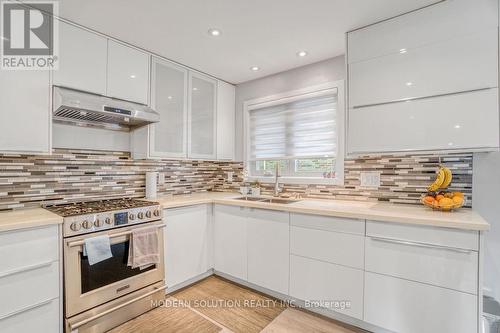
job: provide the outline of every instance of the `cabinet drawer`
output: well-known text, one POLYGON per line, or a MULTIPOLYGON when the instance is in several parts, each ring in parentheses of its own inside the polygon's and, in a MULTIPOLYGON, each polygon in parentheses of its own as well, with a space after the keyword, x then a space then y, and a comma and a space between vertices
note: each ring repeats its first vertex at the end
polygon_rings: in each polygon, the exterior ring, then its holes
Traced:
POLYGON ((366 249, 365 254, 366 270, 369 271, 421 282, 466 292, 473 294, 477 294, 478 290, 478 252, 470 250, 459 250, 451 248, 437 247, 433 245, 420 245, 416 246, 388 239, 367 237, 365 247, 366 249))
POLYGON ((463 249, 478 250, 479 242, 479 233, 474 231, 427 226, 423 226, 385 222, 367 221, 367 236, 386 238, 424 243, 448 247, 463 249))
POLYGON ((4 319, 0 319, 0 332, 5 333, 36 332, 46 332, 55 333, 60 332, 61 323, 63 319, 60 315, 59 299, 54 299, 52 301, 35 306, 29 310, 8 317, 4 319))
POLYGON ((492 28, 486 31, 475 34, 462 36, 447 41, 424 46, 402 54, 398 53, 352 64, 349 68, 350 97, 349 102, 350 107, 391 102, 406 99, 439 95, 494 87, 498 85, 498 75, 497 71, 498 57, 498 33, 497 28, 492 28))
POLYGON ((442 288, 377 274, 366 272, 365 279, 364 321, 395 332, 414 333, 430 332, 449 333, 466 333, 477 332, 478 323, 477 302, 477 296, 442 288))
POLYGON ((292 213, 290 215, 290 222, 292 226, 296 226, 301 227, 329 231, 333 231, 356 234, 363 235, 365 234, 365 221, 358 219, 352 219, 333 217, 316 215, 292 213))
POLYGON ((498 88, 479 91, 396 103, 349 109, 349 124, 348 138, 349 152, 358 154, 367 153, 430 150, 467 149, 495 148, 499 146, 498 139, 499 135, 498 88), (481 110, 480 115, 469 111, 474 109, 481 110))
MULTIPOLYGON (((363 304, 363 271, 342 266, 327 263, 291 255, 290 260, 290 295, 301 300, 314 302, 323 302, 321 306, 362 320, 363 304)), ((316 307, 316 303, 311 305, 316 307)))
POLYGON ((335 232, 292 226, 290 234, 290 253, 297 255, 352 267, 363 269, 364 263, 364 236, 344 233, 335 232))
POLYGON ((54 225, 49 227, 38 228, 12 231, 0 233, 0 258, 2 258, 2 264, 0 267, 0 276, 10 272, 19 271, 29 267, 58 260, 59 252, 59 247, 58 226, 54 225))
POLYGON ((38 268, 0 277, 0 295, 3 295, 0 299, 0 318, 12 313, 41 302, 59 297, 59 262, 55 261, 50 264, 42 266, 38 268))

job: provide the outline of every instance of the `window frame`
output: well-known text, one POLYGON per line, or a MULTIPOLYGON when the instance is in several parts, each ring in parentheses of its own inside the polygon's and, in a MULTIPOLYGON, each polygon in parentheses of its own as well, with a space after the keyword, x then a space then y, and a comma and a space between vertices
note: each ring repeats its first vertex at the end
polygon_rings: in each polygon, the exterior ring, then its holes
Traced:
MULTIPOLYGON (((249 115, 252 110, 295 101, 305 98, 309 98, 321 95, 330 90, 337 90, 337 124, 340 125, 337 129, 337 153, 335 157, 336 168, 335 169, 336 177, 332 178, 295 176, 284 176, 279 178, 281 183, 296 184, 315 184, 344 185, 344 169, 346 121, 345 98, 344 80, 339 80, 317 85, 255 99, 245 101, 243 106, 244 116, 244 166, 250 173, 249 161, 251 161, 249 148, 250 146, 249 115)), ((248 174, 245 177, 245 181, 257 181, 265 183, 269 183, 274 182, 274 176, 259 176, 248 174)))

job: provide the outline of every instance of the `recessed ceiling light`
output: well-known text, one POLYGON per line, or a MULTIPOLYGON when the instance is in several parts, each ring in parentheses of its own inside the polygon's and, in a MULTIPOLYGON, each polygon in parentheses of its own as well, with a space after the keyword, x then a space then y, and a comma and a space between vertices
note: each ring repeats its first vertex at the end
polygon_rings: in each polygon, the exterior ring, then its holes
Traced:
POLYGON ((174 97, 171 96, 166 97, 170 100, 174 97))
POLYGON ((411 82, 406 82, 407 87, 408 86, 412 86, 414 84, 411 82))
POLYGON ((193 87, 193 91, 197 91, 199 89, 197 87, 193 87))
POLYGON ((460 129, 461 127, 462 126, 458 124, 453 127, 456 129, 460 129))
POLYGON ((298 53, 297 51, 297 56, 302 57, 304 57, 309 54, 308 53, 307 51, 299 51, 298 53))
POLYGON ((208 33, 212 36, 219 36, 221 35, 221 31, 217 29, 213 28, 212 28, 208 30, 208 33))
POLYGON ((407 49, 405 48, 403 48, 398 51, 402 54, 407 53, 407 49))
POLYGON ((260 67, 256 66, 254 66, 250 68, 252 71, 256 71, 260 70, 260 67))
POLYGON ((136 75, 132 74, 131 76, 130 74, 130 78, 134 79, 135 77, 136 79, 136 75))

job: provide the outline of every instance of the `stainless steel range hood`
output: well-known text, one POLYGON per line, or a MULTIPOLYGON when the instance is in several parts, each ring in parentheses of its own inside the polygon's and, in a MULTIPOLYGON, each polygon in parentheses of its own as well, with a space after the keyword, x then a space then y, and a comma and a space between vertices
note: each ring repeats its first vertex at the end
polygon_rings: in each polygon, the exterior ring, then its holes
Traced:
POLYGON ((53 122, 82 126, 103 128, 107 129, 125 131, 159 121, 161 116, 154 110, 145 105, 120 100, 66 88, 54 86, 53 97, 53 122))

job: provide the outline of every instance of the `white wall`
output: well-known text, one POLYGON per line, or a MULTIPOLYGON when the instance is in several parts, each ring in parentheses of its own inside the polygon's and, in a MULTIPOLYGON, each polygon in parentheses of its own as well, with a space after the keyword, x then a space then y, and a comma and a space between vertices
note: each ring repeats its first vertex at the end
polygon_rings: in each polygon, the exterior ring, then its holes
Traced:
POLYGON ((332 81, 341 80, 345 79, 345 60, 344 56, 340 56, 312 64, 251 81, 245 82, 236 86, 236 145, 235 158, 239 161, 243 160, 243 104, 245 101, 285 92, 304 88, 332 81))
POLYGON ((485 293, 496 298, 500 302, 500 206, 499 202, 500 188, 500 152, 493 153, 482 153, 474 154, 473 167, 473 209, 483 216, 491 225, 490 231, 486 232, 485 243, 484 285, 485 293))

